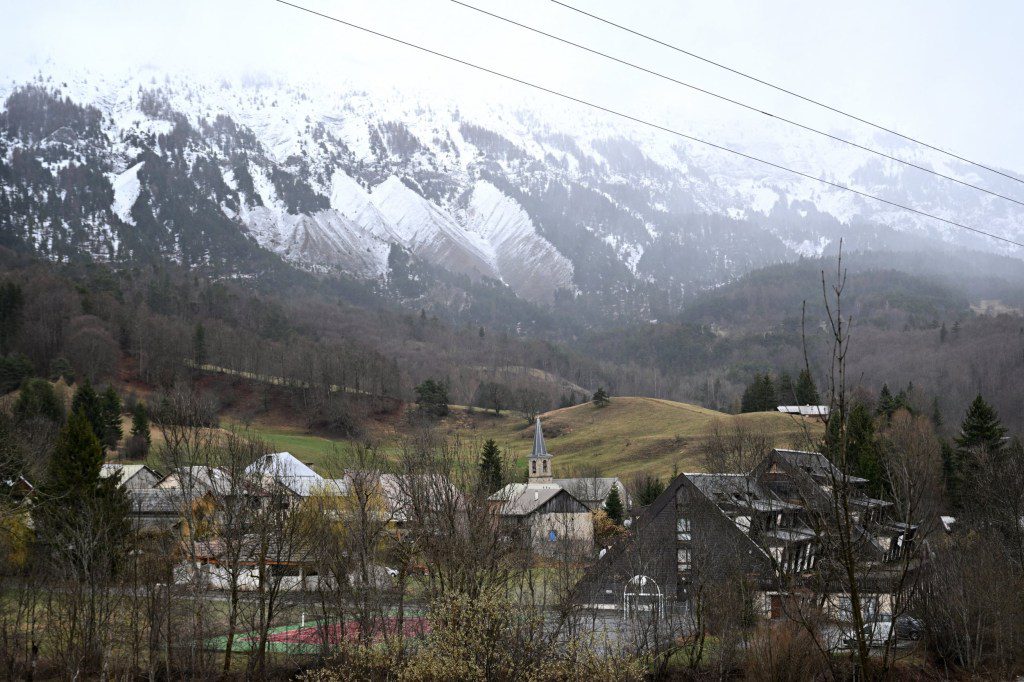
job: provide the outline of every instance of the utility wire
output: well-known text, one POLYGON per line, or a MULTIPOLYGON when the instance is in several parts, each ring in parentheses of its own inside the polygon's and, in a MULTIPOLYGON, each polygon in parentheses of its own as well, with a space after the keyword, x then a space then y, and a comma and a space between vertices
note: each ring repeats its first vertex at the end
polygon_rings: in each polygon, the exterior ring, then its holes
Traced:
POLYGON ((339 24, 448 60, 452 62, 538 90, 664 132, 780 170, 867 198, 965 230, 1020 247, 1024 247, 1023 243, 917 209, 844 185, 827 180, 708 141, 625 113, 476 64, 330 15, 284 0, 272 0, 278 3, 339 24))
POLYGON ((1019 200, 903 159, 793 120, 760 109, 756 107, 700 87, 665 74, 539 29, 475 6, 459 0, 449 0, 453 3, 498 20, 629 67, 726 102, 794 126, 801 129, 905 165, 984 193, 1024 206, 1024 201, 1019 200))
POLYGON ((709 64, 817 106, 940 153, 1022 184, 1024 180, 1020 178, 967 158, 948 150, 842 110, 810 97, 806 96, 708 58, 702 56, 639 31, 578 8, 560 0, 549 0, 557 5, 642 38, 709 64))

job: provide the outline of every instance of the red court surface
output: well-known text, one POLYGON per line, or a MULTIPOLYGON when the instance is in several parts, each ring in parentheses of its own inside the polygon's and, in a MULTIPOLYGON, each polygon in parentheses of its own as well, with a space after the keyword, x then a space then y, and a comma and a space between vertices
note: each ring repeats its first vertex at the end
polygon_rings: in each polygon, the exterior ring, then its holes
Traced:
MULTIPOLYGON (((280 630, 269 635, 268 641, 274 643, 308 645, 337 645, 341 640, 354 641, 359 638, 359 624, 350 621, 343 624, 335 623, 324 627, 313 625, 280 630)), ((413 637, 429 633, 430 627, 425 617, 409 617, 404 620, 401 633, 406 637, 413 637)), ((397 630, 397 620, 392 617, 382 622, 378 622, 372 634, 372 641, 379 641, 386 634, 394 634, 397 630)))

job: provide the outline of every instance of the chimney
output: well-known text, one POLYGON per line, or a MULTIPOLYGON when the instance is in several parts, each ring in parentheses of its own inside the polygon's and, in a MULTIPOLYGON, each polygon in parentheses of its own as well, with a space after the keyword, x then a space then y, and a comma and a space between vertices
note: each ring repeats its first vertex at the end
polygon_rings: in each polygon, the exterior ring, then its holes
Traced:
POLYGON ((534 499, 535 501, 539 499, 539 491, 535 491, 534 495, 534 499))

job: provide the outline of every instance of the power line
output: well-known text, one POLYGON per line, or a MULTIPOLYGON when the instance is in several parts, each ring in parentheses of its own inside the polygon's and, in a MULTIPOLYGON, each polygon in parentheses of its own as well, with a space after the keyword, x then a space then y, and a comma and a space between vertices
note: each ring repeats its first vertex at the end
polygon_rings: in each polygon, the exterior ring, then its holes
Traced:
POLYGON ((272 0, 278 3, 313 15, 459 64, 495 76, 634 122, 753 161, 833 187, 947 224, 1023 248, 1023 243, 917 209, 844 185, 827 180, 708 141, 622 112, 473 63, 330 15, 284 0, 272 0))
POLYGON ((739 70, 689 51, 634 29, 625 26, 600 16, 575 7, 560 0, 549 0, 565 8, 596 20, 709 64, 817 106, 940 153, 1022 184, 1024 180, 976 161, 972 160, 940 147, 845 111, 739 70))
POLYGON ((726 102, 794 126, 801 129, 905 165, 984 193, 1024 206, 1024 201, 1019 200, 948 175, 813 127, 760 109, 754 106, 711 91, 651 69, 525 24, 467 3, 460 0, 450 0, 451 2, 490 17, 604 58, 726 102))

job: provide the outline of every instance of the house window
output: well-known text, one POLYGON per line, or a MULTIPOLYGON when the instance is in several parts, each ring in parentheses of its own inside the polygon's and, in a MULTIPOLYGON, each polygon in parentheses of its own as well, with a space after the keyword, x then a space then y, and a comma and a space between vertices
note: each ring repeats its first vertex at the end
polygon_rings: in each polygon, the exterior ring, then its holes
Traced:
POLYGON ((689 519, 681 517, 677 519, 677 540, 680 541, 686 542, 691 540, 691 523, 689 519))
POLYGON ((536 463, 535 459, 534 461, 531 461, 531 473, 536 474, 537 472, 536 463))
POLYGON ((689 549, 677 549, 677 563, 678 571, 683 572, 689 571, 691 567, 691 555, 689 549))
POLYGON ((548 537, 548 541, 551 542, 556 542, 557 540, 557 535, 556 531, 552 529, 553 530, 549 530, 548 537))
POLYGON ((548 462, 547 460, 543 460, 542 463, 543 470, 546 474, 547 472, 548 466, 548 462))

